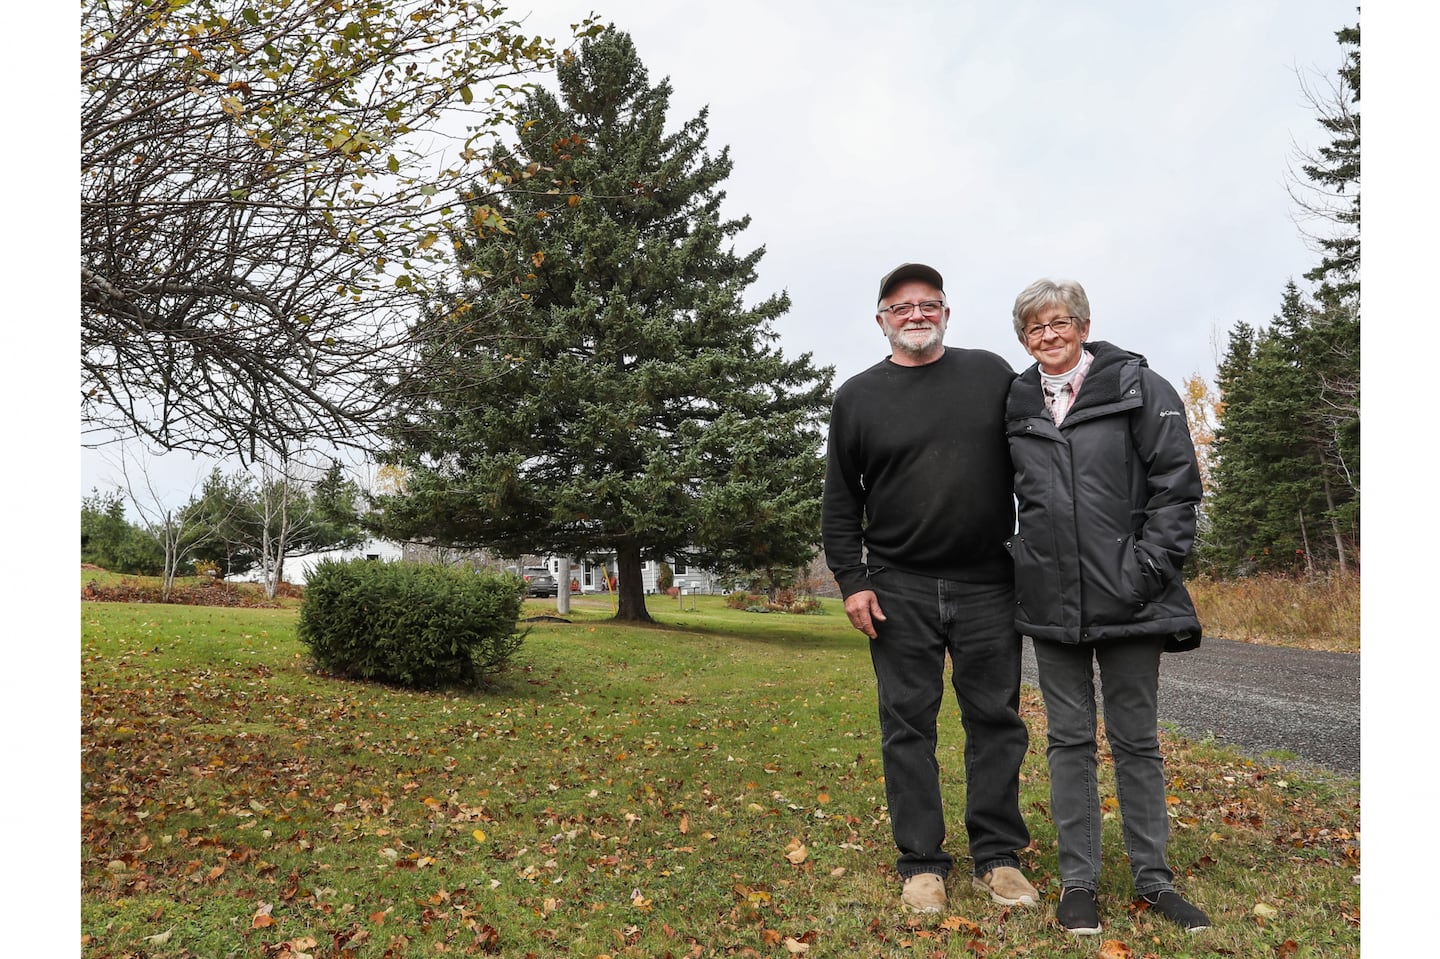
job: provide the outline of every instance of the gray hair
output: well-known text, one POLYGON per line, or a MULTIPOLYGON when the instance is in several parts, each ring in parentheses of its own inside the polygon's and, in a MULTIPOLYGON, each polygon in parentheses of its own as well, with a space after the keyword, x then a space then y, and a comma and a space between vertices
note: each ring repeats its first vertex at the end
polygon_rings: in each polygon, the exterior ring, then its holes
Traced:
POLYGON ((1012 311, 1014 329, 1021 342, 1025 342, 1024 328, 1028 320, 1043 309, 1054 306, 1062 306, 1083 321, 1091 319, 1088 298, 1083 288, 1078 282, 1067 280, 1058 281, 1047 278, 1042 278, 1031 283, 1016 297, 1012 311))

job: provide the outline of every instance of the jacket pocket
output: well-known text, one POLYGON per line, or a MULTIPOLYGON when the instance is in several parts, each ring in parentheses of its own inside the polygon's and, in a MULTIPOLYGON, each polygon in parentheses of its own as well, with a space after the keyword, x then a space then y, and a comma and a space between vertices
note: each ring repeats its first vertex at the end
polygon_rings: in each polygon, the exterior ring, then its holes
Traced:
POLYGON ((1133 535, 1125 539, 1122 554, 1124 579, 1136 604, 1150 603, 1159 598, 1167 587, 1164 575, 1158 564, 1140 548, 1133 535))
POLYGON ((1016 534, 1005 541, 1005 546, 1013 561, 1017 619, 1032 624, 1058 625, 1053 614, 1053 604, 1047 600, 1047 595, 1056 588, 1053 575, 1049 575, 1039 562, 1033 549, 1023 536, 1016 534))

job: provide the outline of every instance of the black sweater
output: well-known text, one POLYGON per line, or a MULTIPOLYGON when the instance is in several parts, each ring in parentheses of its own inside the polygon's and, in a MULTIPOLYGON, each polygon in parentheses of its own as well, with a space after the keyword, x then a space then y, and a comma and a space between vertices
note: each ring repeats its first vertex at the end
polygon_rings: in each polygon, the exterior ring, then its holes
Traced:
POLYGON ((987 583, 1011 581, 1014 568, 1003 543, 1014 530, 1013 472, 1005 434, 1005 402, 1015 372, 1003 358, 986 351, 951 347, 938 361, 919 367, 900 366, 887 359, 848 379, 837 392, 829 426, 828 459, 822 509, 823 544, 828 564, 845 596, 867 588, 865 565, 881 566, 938 578, 987 583))

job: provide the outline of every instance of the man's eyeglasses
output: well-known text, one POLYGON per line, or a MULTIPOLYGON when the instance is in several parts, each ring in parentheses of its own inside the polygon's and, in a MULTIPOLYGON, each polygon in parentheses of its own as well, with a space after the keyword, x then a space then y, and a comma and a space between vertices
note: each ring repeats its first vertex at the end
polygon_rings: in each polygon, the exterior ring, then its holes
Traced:
POLYGON ((1080 322, 1080 318, 1072 316, 1062 316, 1044 324, 1038 324, 1027 327, 1024 332, 1027 339, 1032 340, 1040 339, 1047 328, 1057 335, 1063 335, 1075 325, 1080 322))
POLYGON ((945 306, 943 300, 928 300, 917 303, 904 302, 881 308, 880 312, 888 313, 895 319, 905 319, 910 317, 917 308, 925 318, 932 318, 940 315, 945 306))

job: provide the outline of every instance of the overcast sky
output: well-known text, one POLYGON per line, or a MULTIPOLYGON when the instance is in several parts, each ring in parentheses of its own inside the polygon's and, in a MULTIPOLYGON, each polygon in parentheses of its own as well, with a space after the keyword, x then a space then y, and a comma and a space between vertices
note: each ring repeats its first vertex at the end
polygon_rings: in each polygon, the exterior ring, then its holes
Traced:
MULTIPOLYGON (((788 290, 793 308, 775 327, 787 356, 809 351, 841 381, 887 355, 887 345, 872 318, 878 279, 901 261, 924 261, 942 271, 953 312, 947 343, 993 350, 1022 370, 1030 362, 1011 332, 1010 309, 1017 291, 1039 276, 1077 279, 1087 288, 1094 316, 1092 334, 1148 356, 1151 366, 1176 384, 1195 372, 1209 379, 1234 322, 1266 323, 1276 313, 1286 281, 1299 280, 1316 260, 1300 234, 1286 186, 1297 152, 1326 142, 1300 85, 1327 91, 1342 57, 1334 32, 1356 20, 1354 4, 1335 0, 1057 3, 902 0, 884 5, 848 0, 734 0, 721 4, 553 0, 510 8, 534 33, 558 39, 591 10, 631 35, 653 83, 670 78, 672 128, 709 106, 710 149, 730 148, 734 169, 725 186, 727 215, 752 217, 738 249, 765 248, 751 300, 788 290)), ((180 454, 155 472, 183 500, 207 465, 180 454)), ((99 454, 83 453, 81 492, 108 485, 117 472, 99 454)))
MULTIPOLYGON (((765 246, 755 296, 789 290, 792 312, 776 325, 787 353, 811 351, 842 380, 885 356, 888 348, 872 317, 878 278, 901 261, 925 261, 942 271, 953 312, 948 343, 992 349, 1021 369, 1030 362, 1011 332, 1010 309, 1017 292, 1038 276, 1071 277, 1087 287, 1094 316, 1092 335, 1143 353, 1172 382, 1197 372, 1210 377, 1226 332, 1237 319, 1264 324, 1275 314, 1287 279, 1300 280, 1316 259, 1299 236, 1285 182, 1296 150, 1324 142, 1300 81, 1325 89, 1342 58, 1334 31, 1356 21, 1355 4, 1335 0, 1087 3, 891 2, 741 0, 708 6, 597 0, 600 18, 631 34, 654 83, 667 76, 674 88, 671 118, 676 124, 708 105, 712 149, 731 149, 727 213, 753 217, 740 247, 765 246)), ((537 5, 530 23, 549 37, 592 5, 554 1, 537 5)))

